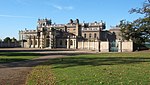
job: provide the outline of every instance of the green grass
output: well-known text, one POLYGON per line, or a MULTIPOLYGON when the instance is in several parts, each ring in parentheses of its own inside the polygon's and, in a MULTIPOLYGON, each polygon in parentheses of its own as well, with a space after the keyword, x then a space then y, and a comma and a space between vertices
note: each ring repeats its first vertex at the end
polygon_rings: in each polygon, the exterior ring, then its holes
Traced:
POLYGON ((17 52, 0 52, 0 63, 4 63, 13 62, 27 60, 32 59, 37 57, 41 55, 37 53, 31 53, 17 52))
POLYGON ((97 54, 83 55, 79 55, 68 57, 62 58, 52 59, 42 65, 35 67, 34 69, 28 77, 27 84, 28 85, 38 85, 36 84, 45 85, 53 84, 60 85, 149 85, 150 83, 150 53, 144 53, 140 52, 142 53, 103 53, 97 54), (51 76, 42 76, 44 75, 53 75, 51 76))

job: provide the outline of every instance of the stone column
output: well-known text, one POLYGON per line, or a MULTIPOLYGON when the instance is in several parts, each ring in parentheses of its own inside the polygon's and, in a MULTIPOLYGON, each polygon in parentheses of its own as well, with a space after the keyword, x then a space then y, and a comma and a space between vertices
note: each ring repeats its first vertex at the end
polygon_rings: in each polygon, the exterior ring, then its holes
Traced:
POLYGON ((52 44, 51 39, 52 36, 50 31, 49 34, 49 47, 51 50, 51 42, 52 44))
POLYGON ((95 40, 93 43, 93 50, 95 50, 95 40))
POLYGON ((82 41, 82 49, 84 49, 84 41, 82 41))
POLYGON ((90 49, 90 42, 88 40, 88 49, 90 49))
POLYGON ((70 39, 67 39, 67 49, 70 49, 70 39))
POLYGON ((122 40, 118 41, 118 52, 122 52, 122 41, 120 41, 122 40))
POLYGON ((40 48, 43 48, 43 33, 41 31, 40 36, 40 48))

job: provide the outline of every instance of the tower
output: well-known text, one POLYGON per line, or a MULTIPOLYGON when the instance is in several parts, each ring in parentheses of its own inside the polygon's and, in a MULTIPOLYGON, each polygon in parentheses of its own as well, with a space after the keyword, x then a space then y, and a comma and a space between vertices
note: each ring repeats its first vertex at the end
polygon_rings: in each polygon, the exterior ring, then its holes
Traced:
POLYGON ((48 37, 46 37, 50 34, 48 34, 49 32, 48 31, 48 27, 49 29, 52 23, 51 19, 50 19, 44 18, 46 19, 38 19, 37 24, 38 24, 37 29, 38 34, 37 32, 38 36, 38 40, 40 49, 41 48, 43 48, 47 46, 47 43, 46 42, 48 37))
POLYGON ((49 19, 45 18, 47 19, 38 19, 38 23, 37 21, 38 25, 38 28, 50 26, 52 23, 51 19, 49 19))

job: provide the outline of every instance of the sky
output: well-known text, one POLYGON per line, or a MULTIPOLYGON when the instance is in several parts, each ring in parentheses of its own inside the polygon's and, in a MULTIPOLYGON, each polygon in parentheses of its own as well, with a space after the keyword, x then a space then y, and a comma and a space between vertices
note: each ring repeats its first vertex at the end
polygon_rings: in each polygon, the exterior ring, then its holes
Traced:
POLYGON ((52 19, 52 22, 58 24, 64 24, 68 23, 70 19, 74 19, 72 20, 79 19, 80 23, 85 22, 96 22, 94 21, 100 22, 101 20, 106 23, 106 29, 110 29, 110 26, 116 26, 120 21, 121 20, 125 19, 129 21, 132 21, 142 16, 139 14, 130 14, 128 11, 132 8, 134 8, 141 7, 143 3, 146 0, 0 0, 0 39, 4 39, 6 37, 10 37, 10 38, 14 37, 18 39, 18 36, 19 30, 23 30, 26 28, 30 30, 32 30, 36 29, 37 24, 37 20, 45 18, 52 19))

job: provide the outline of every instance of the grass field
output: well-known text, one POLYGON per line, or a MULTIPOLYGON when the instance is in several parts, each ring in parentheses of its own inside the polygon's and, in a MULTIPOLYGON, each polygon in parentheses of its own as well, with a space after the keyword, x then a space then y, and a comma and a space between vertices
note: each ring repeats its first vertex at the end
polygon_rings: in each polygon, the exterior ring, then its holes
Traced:
POLYGON ((72 56, 64 58, 62 58, 52 59, 42 65, 38 66, 36 66, 28 77, 27 81, 27 85, 150 85, 150 53, 100 53, 100 54, 80 55, 72 56))
POLYGON ((30 53, 16 52, 0 52, 0 63, 14 62, 19 61, 27 60, 35 58, 41 55, 37 53, 30 53))

